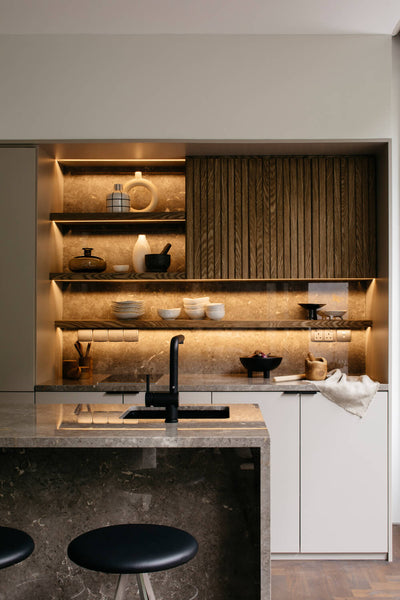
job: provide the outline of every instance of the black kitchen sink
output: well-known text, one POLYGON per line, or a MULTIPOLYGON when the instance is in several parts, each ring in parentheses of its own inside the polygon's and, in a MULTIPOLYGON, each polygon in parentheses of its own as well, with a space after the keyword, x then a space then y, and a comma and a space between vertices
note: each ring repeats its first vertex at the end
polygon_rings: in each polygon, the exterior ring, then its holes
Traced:
MULTIPOLYGON (((178 409, 178 420, 183 419, 209 419, 228 419, 230 416, 230 411, 229 406, 217 406, 213 407, 209 406, 200 407, 184 406, 180 406, 178 409)), ((165 408, 136 406, 138 407, 131 407, 121 415, 121 419, 165 419, 166 413, 165 408)))

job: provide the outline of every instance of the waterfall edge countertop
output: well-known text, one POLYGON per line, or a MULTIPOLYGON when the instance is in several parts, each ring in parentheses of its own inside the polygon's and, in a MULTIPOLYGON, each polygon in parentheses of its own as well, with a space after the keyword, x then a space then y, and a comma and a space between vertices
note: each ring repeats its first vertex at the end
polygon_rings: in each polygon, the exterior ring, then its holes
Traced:
POLYGON ((88 413, 85 404, 83 412, 77 413, 75 404, 35 405, 17 405, 9 403, 0 403, 0 447, 125 447, 129 448, 158 447, 252 447, 269 448, 269 434, 258 405, 231 405, 229 419, 181 420, 177 423, 166 424, 163 420, 123 420, 119 418, 127 409, 126 405, 93 405, 88 413))
MULTIPOLYGON (((183 392, 188 391, 229 391, 272 391, 285 392, 318 391, 311 381, 298 381, 274 383, 272 377, 266 380, 261 376, 248 378, 245 373, 229 374, 201 374, 179 373, 179 391, 183 392)), ((86 392, 90 391, 105 392, 138 392, 146 390, 144 381, 136 382, 127 382, 124 375, 124 381, 106 381, 108 374, 97 374, 90 380, 60 380, 35 386, 36 391, 44 392, 48 391, 59 392, 86 392)), ((156 391, 167 391, 169 387, 169 375, 164 375, 151 381, 151 390, 156 391)), ((379 391, 388 391, 388 384, 380 384, 379 391)))

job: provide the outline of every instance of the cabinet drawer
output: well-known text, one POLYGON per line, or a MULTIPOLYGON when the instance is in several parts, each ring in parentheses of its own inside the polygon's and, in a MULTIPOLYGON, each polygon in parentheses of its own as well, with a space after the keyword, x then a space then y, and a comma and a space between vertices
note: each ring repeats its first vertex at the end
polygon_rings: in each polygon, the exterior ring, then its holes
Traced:
POLYGON ((62 403, 77 404, 81 403, 94 404, 123 404, 122 393, 113 394, 109 394, 102 392, 51 392, 36 392, 35 396, 36 398, 36 404, 55 404, 62 403))

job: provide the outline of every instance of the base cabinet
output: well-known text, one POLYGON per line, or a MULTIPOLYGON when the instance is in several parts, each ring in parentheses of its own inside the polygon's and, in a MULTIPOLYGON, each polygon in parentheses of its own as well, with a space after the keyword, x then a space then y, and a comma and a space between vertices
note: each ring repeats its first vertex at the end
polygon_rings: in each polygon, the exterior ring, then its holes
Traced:
POLYGON ((363 419, 353 416, 319 394, 301 397, 301 551, 307 553, 388 553, 388 531, 387 392, 378 392, 363 419))
POLYGON ((349 413, 319 394, 288 394, 276 392, 235 392, 213 393, 213 404, 257 403, 260 407, 271 436, 271 551, 276 554, 324 555, 328 554, 361 555, 385 558, 389 551, 388 480, 388 396, 386 392, 378 392, 362 420, 349 413))
POLYGON ((255 403, 259 405, 268 428, 271 440, 271 461, 270 470, 271 492, 271 552, 278 553, 296 553, 300 552, 299 541, 299 495, 300 491, 299 472, 299 425, 300 395, 277 392, 253 392, 243 393, 219 392, 213 394, 213 403, 218 404, 249 403, 255 403))

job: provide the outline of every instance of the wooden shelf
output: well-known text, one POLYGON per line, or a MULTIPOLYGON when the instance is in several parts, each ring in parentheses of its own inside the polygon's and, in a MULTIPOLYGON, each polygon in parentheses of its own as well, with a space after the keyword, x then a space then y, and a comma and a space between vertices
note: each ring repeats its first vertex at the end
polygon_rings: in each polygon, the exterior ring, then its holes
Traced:
POLYGON ((182 319, 170 320, 142 320, 138 319, 116 320, 61 320, 55 321, 55 326, 65 330, 92 329, 168 329, 207 329, 246 330, 250 329, 257 330, 299 330, 322 329, 337 329, 364 330, 372 325, 372 321, 368 320, 347 321, 343 320, 315 320, 301 321, 297 320, 277 321, 225 321, 227 320, 215 321, 206 319, 202 320, 186 320, 182 319))
POLYGON ((114 223, 119 222, 124 223, 151 222, 178 222, 180 223, 185 221, 185 211, 174 211, 172 212, 130 212, 110 213, 106 212, 94 213, 50 213, 50 220, 56 223, 67 224, 71 225, 81 223, 95 224, 100 223, 114 223))
POLYGON ((136 273, 132 272, 124 273, 104 273, 50 273, 49 279, 65 283, 72 282, 128 282, 140 280, 160 281, 163 280, 185 280, 186 276, 185 272, 169 273, 136 273))

